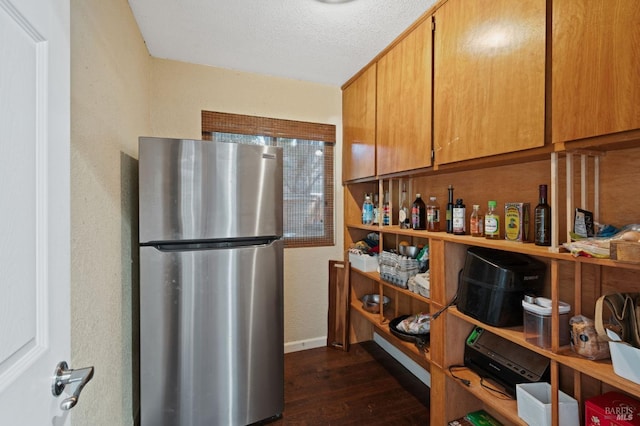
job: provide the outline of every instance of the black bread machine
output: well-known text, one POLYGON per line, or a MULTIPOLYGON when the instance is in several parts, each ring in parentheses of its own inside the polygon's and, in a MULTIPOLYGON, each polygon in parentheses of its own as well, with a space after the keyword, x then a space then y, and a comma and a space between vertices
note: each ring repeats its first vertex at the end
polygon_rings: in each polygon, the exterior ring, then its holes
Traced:
POLYGON ((468 247, 464 266, 459 276, 457 306, 459 311, 492 326, 505 327, 523 325, 522 299, 526 293, 541 294, 545 279, 546 264, 527 255, 480 247, 468 247))

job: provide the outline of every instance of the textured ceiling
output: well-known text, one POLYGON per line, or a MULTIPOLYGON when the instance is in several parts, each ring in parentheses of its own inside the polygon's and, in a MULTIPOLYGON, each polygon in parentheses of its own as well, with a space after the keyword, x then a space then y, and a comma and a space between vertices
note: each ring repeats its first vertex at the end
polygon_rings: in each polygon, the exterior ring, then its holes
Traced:
POLYGON ((128 0, 150 54, 155 57, 319 83, 339 87, 371 60, 424 12, 434 4, 436 0, 353 0, 345 3, 333 4, 310 0, 128 0))

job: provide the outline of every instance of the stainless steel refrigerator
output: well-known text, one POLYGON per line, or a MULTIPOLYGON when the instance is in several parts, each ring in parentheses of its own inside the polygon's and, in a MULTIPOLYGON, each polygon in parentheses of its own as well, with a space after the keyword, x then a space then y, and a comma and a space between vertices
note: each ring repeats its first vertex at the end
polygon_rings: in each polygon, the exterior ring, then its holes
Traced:
POLYGON ((193 140, 140 137, 139 144, 140 323, 140 406, 141 426, 244 425, 282 415, 284 404, 283 259, 282 221, 282 148, 193 140))

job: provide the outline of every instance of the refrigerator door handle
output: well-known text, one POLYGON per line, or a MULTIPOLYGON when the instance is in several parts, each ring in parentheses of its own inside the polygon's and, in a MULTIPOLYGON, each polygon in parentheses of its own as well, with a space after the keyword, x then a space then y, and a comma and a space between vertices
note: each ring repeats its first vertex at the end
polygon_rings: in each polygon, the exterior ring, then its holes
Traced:
POLYGON ((279 237, 268 236, 268 237, 245 239, 236 239, 213 241, 188 242, 174 243, 150 243, 145 245, 151 246, 162 252, 194 251, 199 250, 204 250, 227 249, 256 246, 267 246, 280 239, 279 237))

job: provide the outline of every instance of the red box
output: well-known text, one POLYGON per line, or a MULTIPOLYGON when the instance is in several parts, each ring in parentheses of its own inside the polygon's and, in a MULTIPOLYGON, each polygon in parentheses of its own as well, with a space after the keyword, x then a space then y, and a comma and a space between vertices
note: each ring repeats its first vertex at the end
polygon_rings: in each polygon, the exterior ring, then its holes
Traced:
POLYGON ((585 426, 640 426, 640 401, 636 400, 618 392, 607 392, 607 393, 585 400, 585 426))

